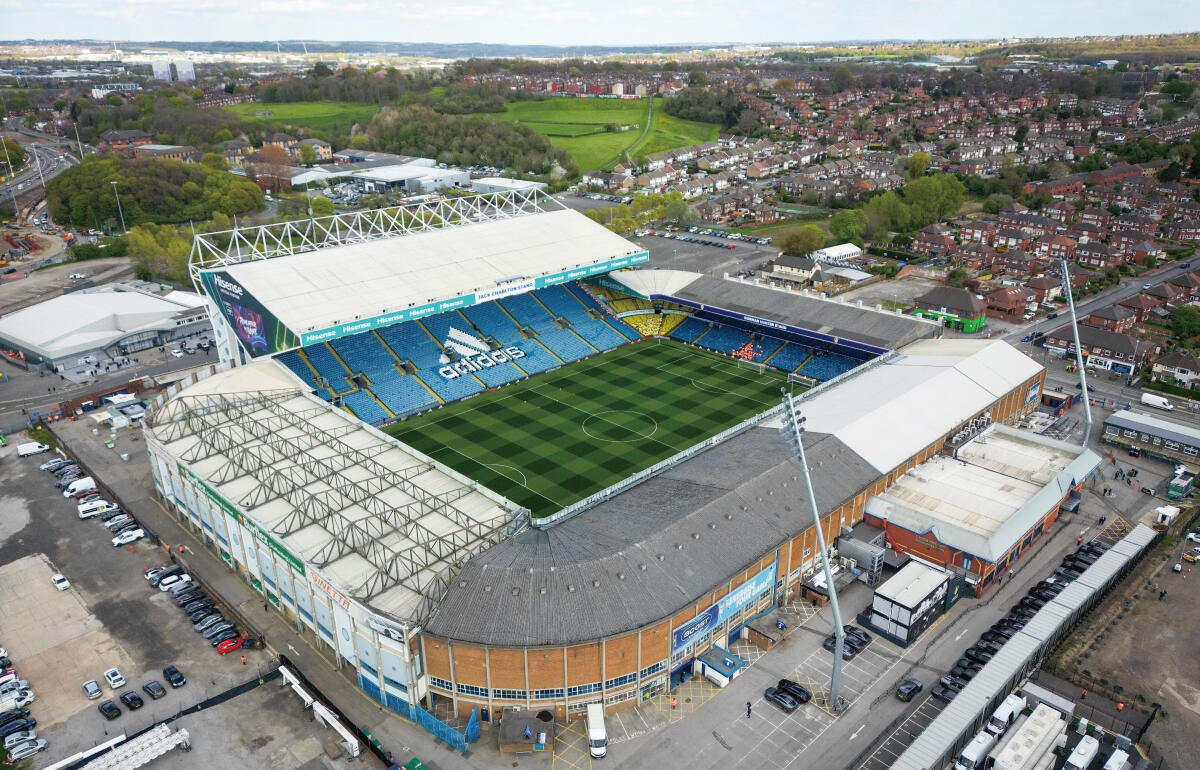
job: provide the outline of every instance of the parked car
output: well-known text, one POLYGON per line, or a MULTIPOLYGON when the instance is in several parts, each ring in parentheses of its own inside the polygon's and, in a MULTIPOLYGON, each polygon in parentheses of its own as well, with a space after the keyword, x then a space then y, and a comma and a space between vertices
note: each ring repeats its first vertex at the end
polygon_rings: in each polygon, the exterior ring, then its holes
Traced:
MULTIPOLYGON (((843 660, 851 660, 856 656, 858 649, 847 643, 843 643, 843 660)), ((832 653, 836 650, 836 641, 834 637, 827 637, 823 644, 824 649, 832 653)))
POLYGON ((223 616, 218 613, 213 613, 194 623, 194 629, 198 632, 206 631, 210 627, 223 620, 223 616))
POLYGON ((993 653, 986 650, 982 650, 976 647, 972 647, 965 652, 965 656, 971 660, 984 664, 990 661, 993 656, 993 653))
POLYGON ((156 700, 166 695, 166 690, 157 680, 148 680, 142 685, 142 689, 151 699, 156 700))
POLYGON ((15 761, 23 760, 33 756, 46 748, 48 742, 44 739, 36 739, 19 744, 8 749, 9 759, 15 761))
POLYGON ((211 597, 201 594, 202 595, 183 607, 183 611, 189 615, 199 610, 208 608, 214 606, 215 602, 211 597))
POLYGON ((163 676, 173 688, 178 688, 184 686, 187 680, 181 672, 173 665, 169 665, 163 668, 163 676))
POLYGON ((799 704, 791 696, 775 687, 767 687, 764 692, 764 699, 773 704, 788 714, 795 711, 799 704))
POLYGON ((95 680, 88 680, 83 683, 82 687, 86 697, 91 700, 101 697, 102 691, 97 681, 95 680))
POLYGON ((112 668, 105 671, 103 677, 112 689, 117 689, 124 686, 126 684, 126 680, 117 668, 112 668))
POLYGON ((69 461, 61 457, 54 457, 41 464, 39 468, 44 471, 52 471, 64 465, 70 464, 69 461))
POLYGON ((1003 635, 995 631, 988 630, 981 635, 980 639, 987 642, 1002 645, 1010 639, 1011 637, 1007 635, 1003 635))
POLYGON ((217 647, 222 643, 229 640, 234 639, 239 637, 241 632, 236 626, 232 626, 232 627, 221 632, 212 638, 210 641, 211 646, 217 647))
POLYGON ((964 689, 967 684, 967 680, 963 680, 956 677, 951 674, 947 674, 939 678, 939 684, 957 691, 964 689))
POLYGON ((975 675, 979 673, 977 670, 955 666, 949 671, 950 675, 964 681, 970 681, 975 675))
POLYGON ((860 642, 859 647, 865 647, 872 639, 871 635, 866 631, 855 626, 847 624, 843 626, 843 632, 847 638, 854 638, 860 642))
POLYGON ((31 716, 26 718, 12 721, 0 727, 0 738, 6 738, 10 735, 23 731, 30 730, 37 725, 37 720, 31 716))
POLYGON ((188 605, 204 596, 203 592, 198 589, 182 592, 179 596, 175 597, 175 602, 178 607, 182 608, 186 605, 188 605))
POLYGON ((207 640, 211 640, 219 634, 230 629, 234 626, 233 622, 225 620, 211 626, 202 632, 203 637, 207 640))
POLYGON ((16 720, 29 717, 31 712, 26 708, 15 708, 0 714, 0 726, 16 720))
POLYGON ((189 621, 193 623, 194 626, 204 619, 214 615, 219 615, 219 613, 212 605, 192 611, 189 616, 189 621))
POLYGON ((903 702, 909 702, 919 693, 923 690, 923 684, 920 680, 913 678, 907 678, 898 686, 895 692, 897 699, 903 702))
POLYGON ((145 537, 145 531, 139 527, 124 531, 112 539, 112 546, 117 547, 130 544, 145 537))
POLYGON ((108 720, 112 720, 117 718, 121 715, 121 711, 112 700, 106 700, 99 704, 97 708, 102 715, 108 720))
POLYGON ((809 702, 812 696, 810 691, 803 687, 799 683, 789 679, 783 678, 777 682, 776 689, 783 691, 799 703, 801 704, 809 702))
POLYGON ((222 640, 217 646, 215 651, 219 654, 226 654, 234 651, 240 648, 244 641, 238 637, 222 640))
POLYGON ((136 692, 129 691, 124 693, 120 696, 120 700, 125 706, 131 710, 135 710, 139 709, 144 705, 144 701, 142 699, 136 692))
POLYGON ((1039 610, 1046 605, 1045 600, 1027 596, 1022 598, 1019 603, 1020 606, 1034 610, 1039 610))
POLYGON ((10 750, 14 747, 26 742, 36 740, 38 734, 32 730, 27 730, 11 734, 4 738, 4 746, 5 750, 10 750))
POLYGON ((70 583, 61 573, 57 573, 51 576, 52 583, 59 591, 64 591, 70 588, 70 583))
POLYGON ((931 691, 931 696, 940 700, 948 704, 956 697, 958 691, 939 685, 935 685, 931 691))

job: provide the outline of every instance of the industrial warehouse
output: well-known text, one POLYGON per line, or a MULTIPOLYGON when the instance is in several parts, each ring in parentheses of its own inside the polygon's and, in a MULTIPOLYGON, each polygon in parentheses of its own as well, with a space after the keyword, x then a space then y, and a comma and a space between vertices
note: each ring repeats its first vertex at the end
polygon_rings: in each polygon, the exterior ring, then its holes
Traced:
MULTIPOLYGON (((494 210, 447 217, 440 227, 329 231, 297 252, 337 238, 348 257, 378 264, 364 280, 407 281, 406 265, 421 271, 421 291, 394 307, 373 299, 372 311, 352 313, 353 272, 331 284, 318 274, 333 254, 292 254, 262 234, 243 234, 244 244, 275 243, 260 259, 194 260, 198 281, 205 285, 224 360, 214 373, 183 382, 158 400, 145 426, 157 491, 229 566, 353 670, 364 693, 405 717, 449 704, 458 715, 491 719, 508 706, 531 707, 571 719, 592 704, 631 705, 701 671, 695 661, 745 635, 756 620, 802 593, 821 598, 816 535, 799 467, 779 431, 779 406, 757 411, 541 519, 506 491, 536 488, 537 478, 512 466, 498 476, 484 463, 424 453, 373 427, 424 412, 435 418, 459 399, 486 406, 538 372, 570 373, 604 367, 614 349, 634 354, 649 336, 672 344, 671 355, 725 355, 708 380, 679 380, 679 388, 716 391, 717 376, 778 392, 771 377, 808 390, 796 399, 807 422, 804 443, 826 540, 834 543, 866 519, 884 532, 890 565, 916 557, 978 595, 1018 549, 1037 537, 1095 465, 1095 456, 1011 428, 1040 402, 1044 370, 1003 341, 933 339, 938 327, 921 319, 677 271, 621 270, 640 261, 625 242, 570 211, 544 211, 536 197, 516 192, 494 210), (435 373, 460 356, 515 346, 525 354, 452 380, 435 373), (962 485, 982 479, 1007 492, 977 520, 963 517, 962 485), (678 319, 654 335, 641 334, 617 317, 617 307, 667 319, 666 305, 678 319), (455 266, 441 275, 419 258, 432 245, 455 266), (565 258, 563 238, 590 245, 565 258), (920 500, 910 490, 925 483, 932 494, 920 500), (511 486, 499 494, 491 481, 503 476, 511 486)), ((631 448, 649 436, 635 431, 617 443, 631 448)))

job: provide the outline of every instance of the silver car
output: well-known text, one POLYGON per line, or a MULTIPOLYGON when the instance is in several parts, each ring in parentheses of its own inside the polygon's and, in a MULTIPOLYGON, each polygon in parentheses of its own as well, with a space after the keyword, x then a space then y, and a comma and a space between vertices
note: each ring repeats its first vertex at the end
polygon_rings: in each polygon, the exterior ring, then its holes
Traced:
POLYGON ((88 680, 83 683, 82 687, 85 694, 88 699, 91 700, 98 698, 102 695, 102 691, 97 681, 95 680, 88 680))
POLYGON ((32 730, 25 730, 6 736, 4 740, 4 749, 9 750, 20 744, 37 739, 37 733, 32 730))
POLYGON ((10 760, 22 760, 30 757, 44 750, 47 745, 46 739, 36 739, 19 744, 14 746, 8 750, 10 760))
POLYGON ((197 622, 194 626, 195 630, 199 632, 204 631, 215 624, 224 621, 223 616, 218 613, 206 617, 197 622))

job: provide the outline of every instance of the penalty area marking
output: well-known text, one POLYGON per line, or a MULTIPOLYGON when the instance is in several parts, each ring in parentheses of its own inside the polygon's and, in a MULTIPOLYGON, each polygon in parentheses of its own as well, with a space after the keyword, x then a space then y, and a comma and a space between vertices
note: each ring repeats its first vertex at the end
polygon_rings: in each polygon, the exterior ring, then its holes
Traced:
POLYGON ((509 480, 520 484, 528 489, 529 487, 527 478, 522 471, 510 465, 502 464, 494 464, 480 463, 484 466, 495 471, 509 480), (514 478, 507 473, 499 469, 509 469, 520 476, 520 481, 514 478))

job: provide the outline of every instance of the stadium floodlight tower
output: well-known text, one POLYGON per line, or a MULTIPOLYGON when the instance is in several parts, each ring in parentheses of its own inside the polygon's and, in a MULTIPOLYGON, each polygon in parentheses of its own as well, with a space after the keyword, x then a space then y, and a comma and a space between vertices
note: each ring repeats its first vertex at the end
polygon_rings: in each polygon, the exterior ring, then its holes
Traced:
POLYGON ((790 445, 793 455, 802 469, 816 533, 816 537, 835 626, 835 641, 829 700, 830 709, 836 715, 841 709, 841 701, 839 696, 845 636, 828 553, 810 473, 805 457, 803 445, 804 425, 806 418, 799 414, 794 395, 781 388, 783 396, 783 417, 781 432, 790 445))
POLYGON ((1061 261, 1061 266, 1063 282, 1063 290, 1066 297, 1074 339, 1076 362, 1079 378, 1085 418, 1085 422, 1081 445, 1086 448, 1093 425, 1092 416, 1090 408, 1090 394, 1088 388, 1079 335, 1077 316, 1072 294, 1069 269, 1067 260, 1064 256, 1061 261))

